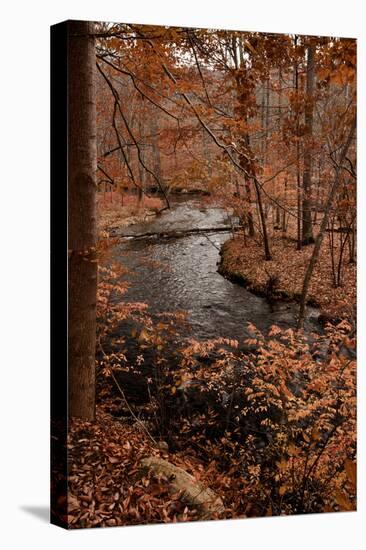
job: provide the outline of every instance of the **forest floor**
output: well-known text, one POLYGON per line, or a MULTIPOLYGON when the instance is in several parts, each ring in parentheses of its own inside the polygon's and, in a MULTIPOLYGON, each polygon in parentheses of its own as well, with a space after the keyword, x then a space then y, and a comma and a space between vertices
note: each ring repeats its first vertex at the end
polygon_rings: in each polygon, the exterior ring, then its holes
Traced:
POLYGON ((98 194, 97 206, 98 218, 98 232, 108 232, 109 229, 118 227, 119 228, 131 225, 144 221, 148 216, 152 216, 157 213, 160 209, 164 207, 164 201, 157 197, 149 197, 145 196, 139 202, 137 195, 125 195, 122 197, 118 192, 110 192, 102 193, 98 194))
MULTIPOLYGON (((224 243, 221 252, 220 273, 230 279, 241 284, 253 292, 262 295, 266 295, 273 299, 288 299, 299 300, 301 294, 304 275, 312 253, 314 245, 303 247, 300 251, 296 250, 296 244, 293 240, 281 237, 273 238, 271 244, 272 261, 265 261, 263 250, 256 240, 247 237, 245 245, 242 236, 238 236, 224 243)), ((329 245, 325 235, 320 252, 320 260, 316 266, 310 284, 308 296, 308 304, 319 307, 321 311, 321 320, 337 320, 354 317, 354 305, 356 301, 356 263, 345 262, 342 268, 341 286, 334 287, 332 279, 332 263, 329 245)), ((338 248, 335 255, 338 259, 338 248)))
MULTIPOLYGON (((81 528, 190 521, 202 519, 200 511, 197 507, 182 497, 182 491, 172 492, 171 481, 166 475, 141 469, 141 460, 145 457, 160 458, 192 475, 197 482, 203 475, 203 464, 192 456, 184 456, 180 453, 169 453, 166 448, 159 448, 159 443, 154 443, 140 425, 132 419, 116 418, 111 412, 120 406, 118 399, 111 397, 103 394, 103 401, 97 405, 96 421, 90 422, 75 418, 71 419, 68 438, 69 489, 68 496, 68 514, 67 521, 70 528, 81 528)), ((207 484, 213 481, 217 473, 210 469, 205 470, 204 480, 207 484)))

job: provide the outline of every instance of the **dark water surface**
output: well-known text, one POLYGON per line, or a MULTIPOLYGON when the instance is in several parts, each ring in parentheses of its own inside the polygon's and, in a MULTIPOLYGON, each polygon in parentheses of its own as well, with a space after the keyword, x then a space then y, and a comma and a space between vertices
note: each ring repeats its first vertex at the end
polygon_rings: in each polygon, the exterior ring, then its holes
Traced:
MULTIPOLYGON (((222 337, 236 338, 240 341, 248 337, 247 322, 252 323, 264 332, 273 324, 286 328, 295 327, 298 305, 294 303, 276 302, 270 305, 265 298, 256 296, 242 287, 227 280, 217 272, 217 264, 219 260, 219 248, 230 236, 230 232, 217 232, 213 231, 179 238, 130 238, 123 241, 116 247, 115 258, 132 271, 127 277, 131 285, 125 296, 126 301, 148 302, 150 315, 165 312, 186 311, 191 330, 189 335, 199 339, 222 337)), ((149 232, 157 233, 190 230, 196 228, 213 228, 231 226, 228 214, 221 209, 201 206, 198 199, 190 199, 184 202, 176 201, 171 210, 164 212, 156 219, 124 228, 124 234, 137 236, 149 232)), ((318 311, 313 308, 307 308, 306 332, 321 332, 317 320, 318 311)))

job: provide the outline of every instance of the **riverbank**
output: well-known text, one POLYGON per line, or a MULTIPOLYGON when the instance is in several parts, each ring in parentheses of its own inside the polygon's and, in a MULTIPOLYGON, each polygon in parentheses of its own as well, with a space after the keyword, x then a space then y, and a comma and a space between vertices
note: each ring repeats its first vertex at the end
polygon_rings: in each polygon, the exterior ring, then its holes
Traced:
POLYGON ((97 207, 97 221, 99 233, 108 232, 112 229, 118 228, 118 229, 143 222, 149 218, 155 216, 164 206, 164 201, 158 197, 150 197, 144 196, 140 201, 137 195, 122 195, 116 192, 108 192, 98 194, 97 207))
MULTIPOLYGON (((312 253, 313 245, 304 246, 301 251, 297 251, 293 241, 279 237, 273 239, 271 245, 272 261, 264 261, 263 251, 254 239, 247 238, 246 246, 242 237, 238 236, 226 241, 221 248, 219 268, 219 273, 231 281, 241 285, 255 294, 267 297, 272 300, 288 300, 299 301, 301 293, 305 271, 312 253)), ((320 322, 336 322, 343 319, 351 319, 354 315, 354 309, 356 301, 356 264, 345 263, 342 273, 342 285, 335 289, 332 283, 332 272, 331 257, 327 241, 323 240, 320 256, 322 261, 317 264, 310 284, 307 303, 312 306, 320 308, 320 322)))

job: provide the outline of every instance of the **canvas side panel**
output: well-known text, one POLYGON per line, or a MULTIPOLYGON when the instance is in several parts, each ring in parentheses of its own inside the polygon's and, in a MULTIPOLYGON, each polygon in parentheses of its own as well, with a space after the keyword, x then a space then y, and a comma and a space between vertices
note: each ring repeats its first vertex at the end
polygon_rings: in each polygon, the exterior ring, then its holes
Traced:
POLYGON ((63 22, 51 27, 51 523, 66 528, 67 524, 67 128, 68 124, 67 110, 68 106, 67 93, 67 23, 63 22))

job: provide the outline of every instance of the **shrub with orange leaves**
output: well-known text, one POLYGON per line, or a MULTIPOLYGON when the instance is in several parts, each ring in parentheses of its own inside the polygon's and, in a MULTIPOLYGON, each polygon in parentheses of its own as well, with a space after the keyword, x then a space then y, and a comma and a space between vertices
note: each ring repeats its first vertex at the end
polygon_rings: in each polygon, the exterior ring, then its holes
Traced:
POLYGON ((294 514, 338 510, 353 510, 356 506, 355 479, 356 429, 356 368, 354 340, 349 337, 351 327, 345 320, 336 327, 329 326, 323 336, 313 336, 312 342, 290 329, 284 331, 274 325, 267 338, 251 325, 253 337, 245 342, 254 351, 243 353, 232 348, 229 341, 209 343, 193 343, 183 352, 182 369, 175 374, 178 388, 190 381, 191 388, 203 394, 207 406, 200 409, 187 407, 187 416, 180 427, 182 440, 190 437, 205 448, 204 452, 211 454, 219 470, 231 473, 231 478, 243 492, 237 500, 245 498, 234 514, 263 515, 294 514), (198 367, 197 358, 211 352, 216 345, 217 359, 198 367))

